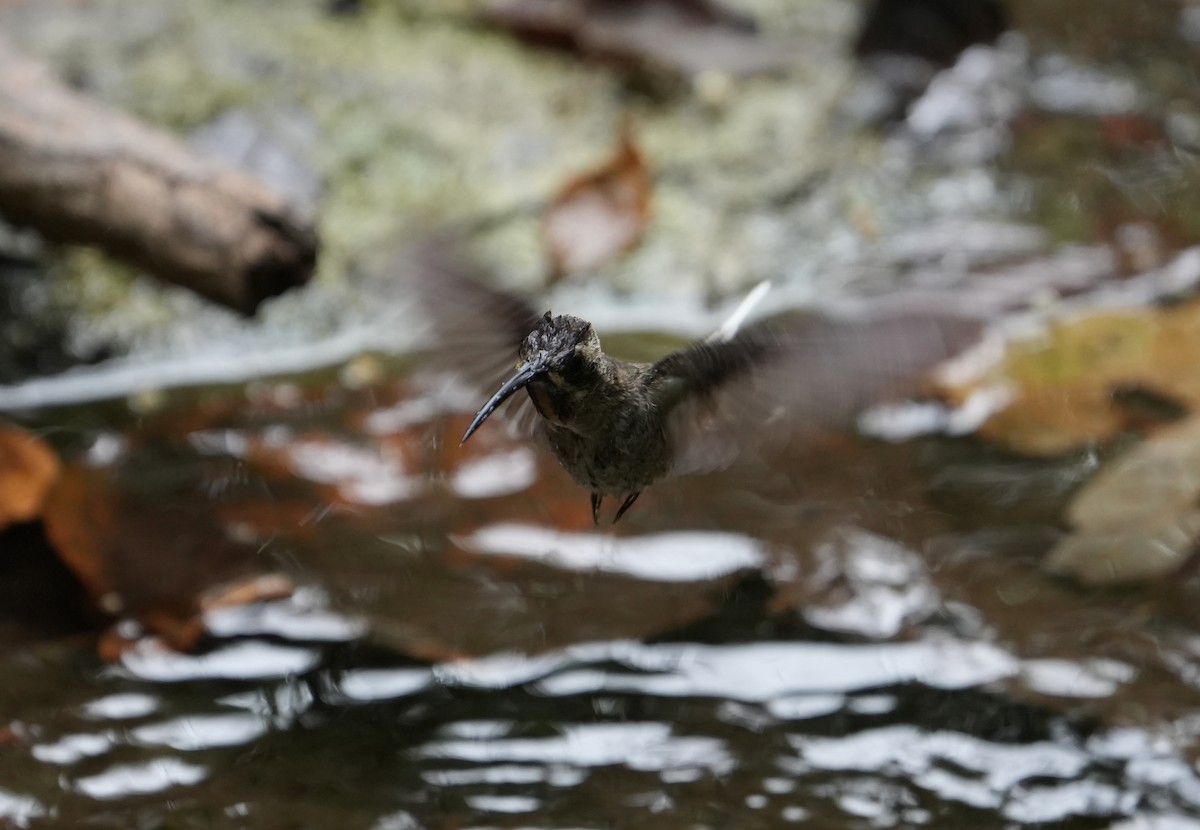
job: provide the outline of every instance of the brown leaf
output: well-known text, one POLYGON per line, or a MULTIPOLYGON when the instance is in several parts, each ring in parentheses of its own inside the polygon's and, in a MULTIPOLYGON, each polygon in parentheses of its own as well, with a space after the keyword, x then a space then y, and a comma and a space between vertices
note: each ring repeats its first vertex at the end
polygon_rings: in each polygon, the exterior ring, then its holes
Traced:
POLYGON ((761 37, 751 19, 726 9, 711 0, 493 0, 484 8, 487 21, 529 42, 566 49, 621 65, 652 66, 691 75, 706 71, 745 75, 775 71, 785 68, 792 60, 786 49, 761 37))
MULTIPOLYGON (((202 633, 199 617, 203 592, 244 572, 252 561, 256 548, 231 538, 203 494, 172 492, 136 495, 122 491, 107 473, 84 468, 67 467, 47 500, 44 519, 48 536, 63 561, 80 579, 94 603, 110 614, 136 619, 148 632, 159 635, 174 648, 189 648, 202 633)), ((102 645, 115 654, 121 650, 108 641, 102 645)))
POLYGON ((0 424, 0 530, 14 523, 31 521, 40 514, 47 491, 59 473, 59 461, 53 450, 36 436, 15 427, 0 424))
POLYGON ((95 471, 72 466, 64 471, 47 499, 44 521, 47 535, 62 560, 79 578, 94 601, 98 602, 113 590, 107 566, 106 557, 117 531, 116 505, 106 477, 95 471))
POLYGON ((621 124, 617 149, 613 157, 598 169, 571 180, 555 198, 543 218, 542 230, 552 269, 552 280, 557 280, 566 274, 598 267, 637 245, 644 233, 650 218, 650 174, 644 158, 634 142, 630 121, 626 118, 621 124))

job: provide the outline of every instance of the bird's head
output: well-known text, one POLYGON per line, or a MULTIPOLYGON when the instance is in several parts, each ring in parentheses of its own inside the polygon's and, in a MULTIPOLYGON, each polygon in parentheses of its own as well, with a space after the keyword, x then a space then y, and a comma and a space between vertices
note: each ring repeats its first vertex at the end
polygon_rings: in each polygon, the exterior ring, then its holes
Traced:
POLYGON ((506 400, 517 391, 532 384, 531 397, 540 414, 551 419, 560 419, 576 392, 586 387, 596 371, 597 364, 602 354, 599 339, 590 323, 580 318, 568 315, 553 316, 547 311, 519 346, 516 371, 478 412, 463 437, 463 443, 506 400))

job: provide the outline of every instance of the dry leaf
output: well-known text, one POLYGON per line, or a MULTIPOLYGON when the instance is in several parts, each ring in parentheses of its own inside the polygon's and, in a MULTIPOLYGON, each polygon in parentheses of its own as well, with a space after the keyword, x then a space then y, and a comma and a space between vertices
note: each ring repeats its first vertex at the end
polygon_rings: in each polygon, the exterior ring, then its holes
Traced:
POLYGON ((38 437, 18 428, 0 424, 0 530, 14 523, 31 521, 40 514, 47 491, 59 473, 59 462, 56 453, 38 437))
POLYGON ((118 531, 115 501, 105 476, 98 472, 77 467, 69 467, 60 477, 47 499, 44 520, 47 536, 61 559, 81 581, 94 601, 98 603, 113 590, 106 559, 107 553, 118 531))
POLYGON ((567 274, 598 267, 637 245, 644 233, 650 219, 650 174, 644 158, 634 142, 631 124, 627 118, 621 124, 618 147, 614 156, 597 170, 580 176, 569 182, 553 201, 543 218, 543 237, 551 263, 553 281, 567 274))
POLYGON ((1200 403, 1200 371, 1196 368, 1200 349, 1200 303, 1194 302, 1173 308, 1101 312, 1053 325, 1047 333, 1036 338, 1010 344, 1001 362, 965 379, 942 382, 941 393, 954 403, 961 403, 979 389, 1003 387, 1012 391, 1010 403, 987 420, 979 431, 980 436, 1017 452, 1038 456, 1055 456, 1092 443, 1108 441, 1125 430, 1141 426, 1142 414, 1120 403, 1124 392, 1133 389, 1172 405, 1194 410, 1200 403))
POLYGON ((760 37, 751 18, 729 11, 712 0, 493 0, 486 7, 485 16, 494 25, 530 42, 566 49, 624 65, 653 66, 691 75, 709 71, 741 76, 785 69, 792 61, 789 49, 760 37))

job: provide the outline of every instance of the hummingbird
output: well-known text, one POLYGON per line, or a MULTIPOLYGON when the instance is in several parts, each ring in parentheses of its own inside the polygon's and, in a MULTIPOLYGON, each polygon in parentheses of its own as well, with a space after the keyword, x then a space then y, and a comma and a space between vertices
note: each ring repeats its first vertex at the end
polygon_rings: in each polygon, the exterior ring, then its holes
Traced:
POLYGON ((598 525, 604 498, 617 498, 614 525, 631 508, 645 488, 667 477, 717 471, 775 437, 801 431, 853 429, 856 416, 874 404, 915 395, 925 372, 975 340, 983 329, 979 320, 954 313, 895 313, 871 319, 844 319, 811 313, 769 319, 741 327, 730 324, 651 363, 629 362, 605 353, 593 324, 578 316, 540 312, 523 296, 495 287, 483 272, 428 246, 408 263, 415 292, 437 331, 439 352, 475 386, 495 390, 473 417, 462 438, 464 444, 501 406, 523 392, 527 405, 514 413, 552 453, 576 482, 590 491, 593 520, 598 525))

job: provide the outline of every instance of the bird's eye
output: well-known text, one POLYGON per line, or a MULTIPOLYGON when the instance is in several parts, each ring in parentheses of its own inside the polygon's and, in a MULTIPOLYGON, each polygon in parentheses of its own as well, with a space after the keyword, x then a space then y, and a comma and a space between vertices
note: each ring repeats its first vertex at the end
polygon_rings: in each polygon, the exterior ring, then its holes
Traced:
POLYGON ((586 360, 582 354, 580 349, 576 348, 566 357, 561 366, 560 371, 564 374, 575 376, 579 375, 583 370, 586 360))

